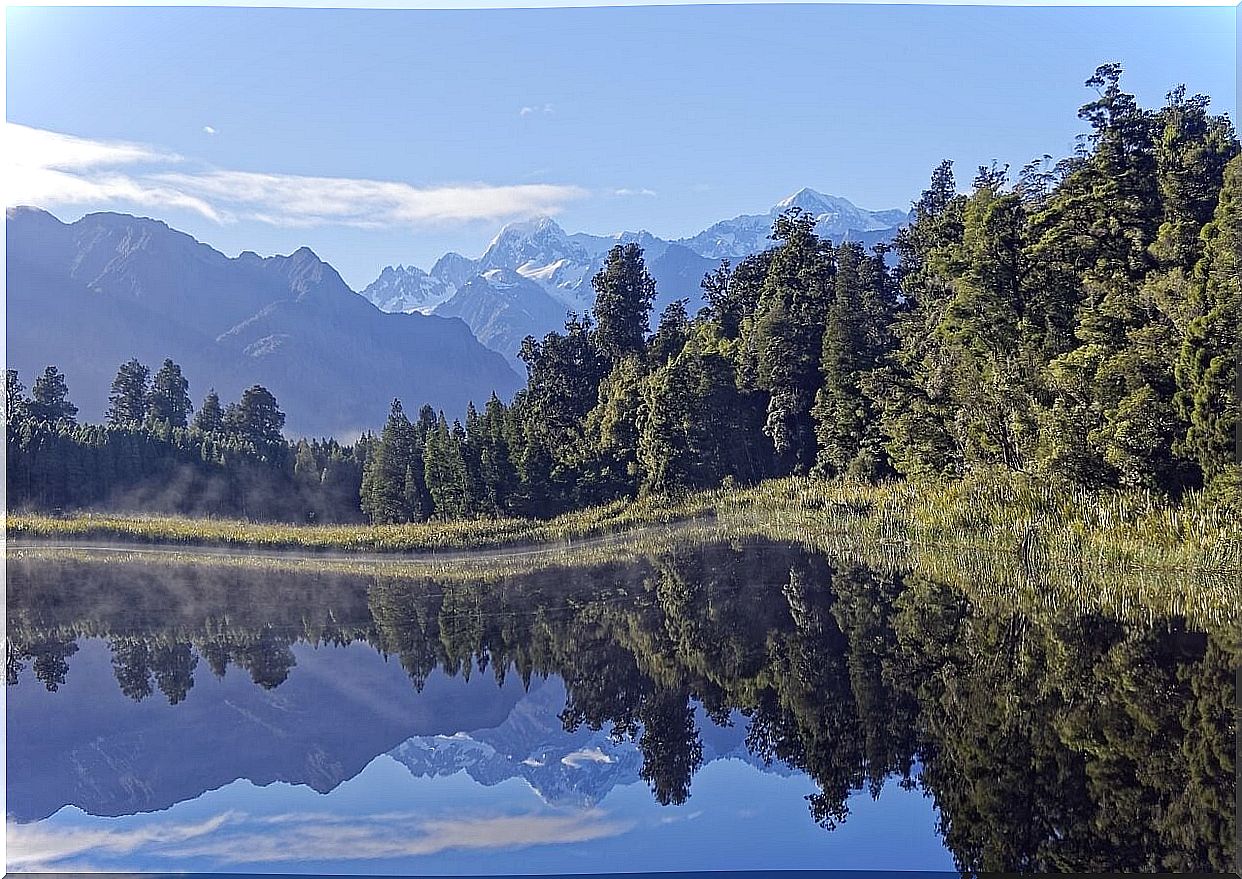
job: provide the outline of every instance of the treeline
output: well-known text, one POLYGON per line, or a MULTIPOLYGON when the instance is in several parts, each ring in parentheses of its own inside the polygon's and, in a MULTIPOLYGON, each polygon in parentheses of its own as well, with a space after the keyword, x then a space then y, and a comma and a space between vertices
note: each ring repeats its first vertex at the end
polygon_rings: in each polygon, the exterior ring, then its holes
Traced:
POLYGON ((433 676, 558 677, 565 686, 564 727, 606 729, 635 742, 642 756, 640 776, 662 804, 686 802, 703 761, 707 724, 745 723, 748 753, 807 773, 818 789, 806 798, 812 819, 829 828, 848 821, 851 795, 863 789, 879 795, 890 779, 934 798, 938 828, 963 877, 1002 873, 1224 872, 1235 860, 1234 683, 1240 645, 1226 625, 1204 634, 1176 615, 1130 625, 1101 613, 1021 613, 1012 600, 973 604, 963 585, 988 583, 842 566, 787 545, 760 542, 684 547, 630 564, 553 568, 531 574, 455 581, 195 565, 156 565, 19 558, 11 561, 6 673, 10 685, 32 676, 51 691, 65 684, 81 637, 107 638, 116 683, 129 698, 180 702, 202 678, 237 667, 264 689, 282 687, 296 663, 295 644, 367 644, 401 666, 419 689, 433 676), (170 622, 170 604, 186 609, 170 622))
MULTIPOLYGON (((1073 157, 1032 161, 1011 180, 1006 167, 980 168, 968 192, 959 193, 950 162, 941 163, 894 243, 868 252, 855 243, 834 244, 815 235, 815 218, 794 209, 776 219, 771 249, 715 271, 702 281, 707 306, 692 318, 683 299, 670 305, 650 327, 655 288, 638 245, 616 246, 593 283, 596 299, 590 315, 570 315, 563 330, 522 345, 529 381, 508 406, 495 397, 461 424, 425 406, 413 420, 396 401, 382 433, 346 449, 334 444, 256 445, 227 418, 201 436, 233 437, 292 481, 303 460, 301 492, 334 519, 361 515, 376 523, 507 515, 546 516, 604 501, 803 473, 861 478, 952 478, 975 470, 1018 469, 1093 487, 1146 487, 1174 494, 1203 484, 1235 497, 1242 493, 1242 470, 1235 456, 1242 266, 1242 160, 1235 128, 1226 116, 1210 114, 1208 98, 1175 89, 1160 109, 1145 109, 1120 88, 1120 66, 1104 65, 1087 83, 1098 95, 1078 113, 1092 128, 1073 157), (348 512, 317 498, 329 480, 333 499, 351 497, 348 512)), ((154 424, 173 424, 160 409, 154 424)))
POLYGON ((1146 487, 1174 494, 1209 483, 1236 495, 1242 484, 1235 452, 1242 238, 1242 160, 1231 120, 1209 113, 1209 99, 1176 88, 1158 110, 1145 109, 1120 88, 1120 67, 1106 64, 1087 83, 1098 95, 1078 113, 1092 128, 1074 157, 1032 161, 1011 182, 1006 168, 980 168, 968 193, 958 192, 950 162, 941 164, 891 248, 832 243, 816 236, 814 218, 793 209, 775 222, 773 247, 703 279, 707 307, 691 319, 681 301, 663 311, 652 334, 649 316, 656 289, 636 245, 614 248, 596 279, 594 311, 522 349, 529 382, 507 409, 496 399, 462 426, 422 419, 412 425, 396 406, 368 466, 361 504, 373 522, 509 513, 543 516, 615 498, 807 472, 824 476, 941 478, 1000 468, 1034 472, 1092 487, 1146 487))
POLYGON ((5 399, 8 506, 53 510, 96 506, 203 515, 237 515, 262 519, 359 520, 358 489, 367 448, 343 446, 333 440, 287 442, 281 434, 285 418, 271 392, 255 384, 237 400, 224 407, 214 389, 207 394, 196 413, 189 399, 189 384, 178 365, 167 359, 155 375, 136 359, 122 365, 112 386, 106 424, 79 424, 63 373, 51 365, 35 380, 29 398, 16 370, 7 370, 5 399))

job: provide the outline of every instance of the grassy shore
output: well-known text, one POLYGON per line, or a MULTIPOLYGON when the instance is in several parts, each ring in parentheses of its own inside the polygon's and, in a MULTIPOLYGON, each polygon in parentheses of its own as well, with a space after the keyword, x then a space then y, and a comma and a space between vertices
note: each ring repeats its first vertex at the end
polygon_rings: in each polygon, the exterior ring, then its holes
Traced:
POLYGON ((61 518, 13 513, 7 519, 8 538, 125 542, 164 545, 248 549, 388 553, 417 553, 490 550, 526 546, 563 545, 684 522, 710 520, 727 532, 791 540, 814 546, 824 543, 893 548, 970 549, 1085 560, 1111 567, 1242 571, 1242 512, 1191 492, 1179 505, 1150 492, 1088 492, 1021 475, 920 485, 900 481, 877 485, 797 478, 770 481, 754 487, 708 491, 679 498, 653 497, 607 504, 545 520, 514 518, 389 525, 295 525, 137 515, 83 514, 61 518))
POLYGON ((1193 492, 1175 506, 1162 496, 1140 492, 1087 492, 1019 476, 918 486, 905 483, 875 485, 802 479, 777 480, 750 488, 706 492, 679 499, 655 498, 607 505, 545 521, 517 519, 383 526, 294 526, 205 519, 87 515, 64 518, 18 515, 8 517, 7 535, 33 544, 9 550, 16 556, 75 553, 73 545, 124 544, 132 551, 89 553, 95 560, 274 568, 458 581, 516 577, 554 567, 569 569, 661 554, 712 541, 764 538, 800 544, 825 553, 837 563, 925 573, 937 579, 962 584, 976 600, 995 602, 1031 613, 1095 609, 1127 617, 1178 613, 1207 624, 1235 623, 1242 616, 1237 595, 1242 568, 1242 513, 1193 492), (71 548, 47 549, 48 542, 71 548))

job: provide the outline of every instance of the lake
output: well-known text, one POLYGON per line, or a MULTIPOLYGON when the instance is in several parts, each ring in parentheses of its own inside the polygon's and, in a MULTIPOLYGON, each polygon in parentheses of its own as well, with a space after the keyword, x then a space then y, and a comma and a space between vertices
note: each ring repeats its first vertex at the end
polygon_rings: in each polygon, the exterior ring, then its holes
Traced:
POLYGON ((8 549, 8 869, 456 874, 779 869, 1068 872, 1230 870, 1235 859, 1235 673, 1241 652, 1235 627, 1138 611, 1121 615, 1018 601, 993 584, 841 562, 790 544, 750 540, 682 543, 629 557, 450 576, 390 565, 328 570, 263 558, 23 548, 8 549))

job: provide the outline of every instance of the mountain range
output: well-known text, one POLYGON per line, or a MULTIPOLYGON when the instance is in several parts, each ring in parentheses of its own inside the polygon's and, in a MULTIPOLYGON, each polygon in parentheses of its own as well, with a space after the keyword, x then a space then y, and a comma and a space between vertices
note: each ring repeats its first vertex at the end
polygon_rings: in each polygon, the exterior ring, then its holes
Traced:
POLYGON ((494 392, 506 400, 521 386, 524 366, 517 356, 526 335, 540 337, 563 326, 567 312, 586 313, 594 301, 591 281, 615 244, 638 243, 657 285, 656 314, 675 299, 687 299, 692 315, 702 304, 700 280, 724 258, 735 260, 769 247, 773 220, 793 206, 815 215, 822 236, 873 243, 891 237, 907 216, 901 211, 866 212, 843 199, 803 189, 761 214, 736 216, 689 238, 671 242, 642 231, 601 236, 567 232, 549 217, 506 225, 477 260, 448 252, 428 272, 413 266, 389 266, 357 296, 331 266, 306 247, 286 256, 261 257, 248 251, 232 258, 159 221, 116 213, 93 213, 69 224, 36 207, 7 210, 7 360, 28 387, 47 364, 64 371, 81 420, 102 421, 118 366, 134 356, 154 369, 167 357, 182 365, 195 404, 213 387, 226 402, 254 383, 271 389, 287 416, 287 435, 350 437, 381 426, 394 397, 413 410, 425 402, 459 418, 469 400, 481 405, 494 392))
POLYGON ((605 236, 567 232, 548 216, 505 226, 477 260, 449 252, 426 271, 414 266, 388 266, 361 294, 382 310, 461 317, 484 344, 505 355, 521 370, 516 356, 526 335, 541 336, 561 326, 568 311, 589 311, 594 297, 591 282, 613 245, 633 242, 642 246, 648 269, 657 283, 656 314, 673 300, 686 298, 691 315, 703 305, 700 280, 724 258, 735 262, 773 246, 770 236, 776 217, 795 206, 815 217, 819 235, 836 241, 855 240, 867 245, 890 239, 909 216, 901 210, 866 211, 845 199, 804 188, 761 214, 741 215, 715 224, 695 236, 671 242, 642 231, 605 236))
POLYGON ((384 312, 351 291, 336 271, 305 247, 289 255, 264 258, 247 251, 232 259, 159 221, 112 213, 95 213, 68 225, 39 209, 19 208, 7 211, 7 359, 28 386, 48 363, 64 371, 81 419, 95 421, 103 418, 111 383, 120 364, 134 356, 154 369, 168 356, 181 365, 196 403, 212 387, 226 400, 236 399, 244 388, 257 383, 270 389, 287 415, 287 434, 348 436, 381 426, 394 396, 413 409, 425 402, 459 417, 469 399, 482 404, 493 391, 507 398, 522 382, 502 356, 480 344, 464 321, 446 316, 384 312))
MULTIPOLYGON (((43 818, 70 804, 91 814, 113 816, 165 809, 241 778, 260 786, 283 781, 326 793, 355 776, 377 756, 387 753, 417 777, 441 777, 463 772, 484 787, 520 777, 549 805, 582 807, 598 803, 614 787, 638 782, 642 757, 634 741, 613 742, 607 730, 566 732, 558 716, 567 700, 560 678, 534 678, 526 688, 513 674, 502 685, 482 674, 469 680, 434 672, 417 692, 399 663, 389 662, 362 643, 339 648, 293 645, 297 665, 275 690, 255 685, 241 669, 231 669, 220 679, 201 670, 185 702, 172 706, 158 694, 135 703, 118 690, 107 644, 98 639, 83 639, 61 688, 54 693, 28 677, 8 689, 8 818, 22 823, 43 818)), ((745 748, 746 720, 738 715, 733 726, 718 727, 696 706, 704 763, 726 758, 742 759, 765 772, 787 775, 794 771, 781 762, 766 763, 745 748)))

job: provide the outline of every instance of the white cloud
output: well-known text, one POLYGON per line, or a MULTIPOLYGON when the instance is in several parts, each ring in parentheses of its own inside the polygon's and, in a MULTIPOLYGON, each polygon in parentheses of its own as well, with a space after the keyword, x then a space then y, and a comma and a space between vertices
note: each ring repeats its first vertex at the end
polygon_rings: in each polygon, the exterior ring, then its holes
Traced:
POLYGON ((202 131, 209 135, 213 135, 217 134, 217 129, 209 125, 204 125, 202 131))
POLYGON ((654 190, 647 188, 620 188, 613 191, 614 195, 620 197, 632 197, 636 196, 649 197, 654 197, 658 194, 654 190))
POLYGON ((10 870, 39 871, 50 869, 52 865, 85 855, 93 857, 127 855, 140 849, 179 844, 217 832, 235 816, 227 812, 203 821, 192 823, 166 823, 126 829, 114 829, 108 826, 88 827, 50 828, 41 823, 22 824, 6 821, 6 868, 10 870))
MULTIPOLYGON (((580 187, 551 184, 488 185, 482 182, 420 188, 404 182, 354 178, 320 177, 189 167, 190 162, 177 155, 136 143, 91 140, 6 122, 4 135, 6 204, 48 207, 67 205, 191 210, 218 223, 246 219, 286 227, 341 225, 367 228, 398 225, 410 226, 479 220, 504 221, 559 213, 568 202, 588 195, 580 187)), ((203 130, 211 135, 215 130, 208 125, 203 130)))
POLYGON ((302 226, 333 224, 367 227, 410 225, 469 220, 499 220, 558 213, 567 201, 585 196, 586 192, 576 187, 547 184, 492 186, 481 183, 440 187, 418 188, 402 182, 347 178, 318 177, 231 171, 210 171, 202 174, 170 172, 153 175, 155 181, 210 202, 224 204, 238 214, 275 225, 302 226))
POLYGON ((153 858, 207 858, 220 865, 328 860, 336 861, 423 856, 450 850, 518 849, 537 845, 570 844, 619 835, 631 829, 633 823, 614 820, 598 809, 572 814, 532 814, 427 818, 411 812, 353 816, 301 813, 253 817, 233 811, 196 824, 159 822, 133 829, 87 828, 53 828, 41 824, 8 824, 8 868, 16 870, 38 868, 50 871, 87 853, 99 862, 107 856, 129 855, 140 851, 144 861, 153 858))
POLYGON ((525 117, 537 114, 550 115, 555 112, 553 105, 549 103, 546 103, 541 106, 536 105, 532 106, 530 105, 521 107, 519 111, 520 116, 525 117))

